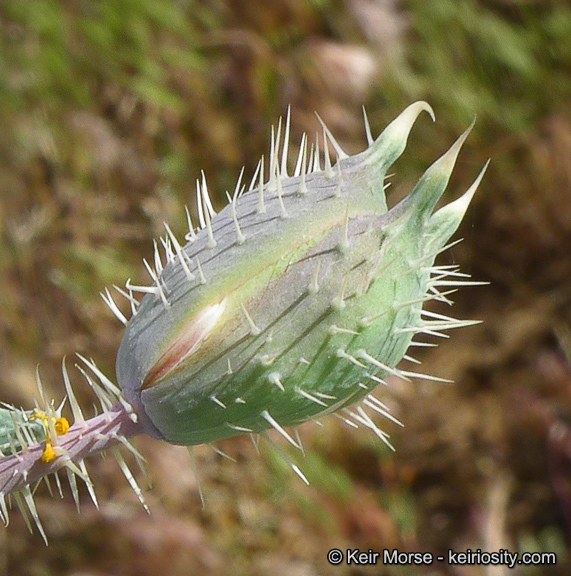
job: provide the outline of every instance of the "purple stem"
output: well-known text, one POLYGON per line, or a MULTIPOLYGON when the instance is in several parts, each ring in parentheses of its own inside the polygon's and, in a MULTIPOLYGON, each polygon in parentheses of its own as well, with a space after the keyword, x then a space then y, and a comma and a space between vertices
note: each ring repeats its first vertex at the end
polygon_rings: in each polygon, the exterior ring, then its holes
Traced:
POLYGON ((123 440, 144 432, 139 424, 132 421, 129 413, 119 402, 106 412, 83 422, 72 425, 66 434, 57 437, 57 445, 53 444, 55 450, 63 449, 64 453, 48 463, 42 462, 41 457, 45 447, 44 442, 32 445, 18 453, 0 459, 0 496, 23 489, 27 485, 31 485, 41 478, 58 470, 70 461, 76 462, 118 444, 123 440))

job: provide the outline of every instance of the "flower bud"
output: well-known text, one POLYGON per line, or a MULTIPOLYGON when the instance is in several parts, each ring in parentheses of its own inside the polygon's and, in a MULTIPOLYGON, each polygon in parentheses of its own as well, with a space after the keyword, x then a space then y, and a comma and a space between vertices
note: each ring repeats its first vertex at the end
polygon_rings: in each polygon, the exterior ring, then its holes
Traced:
POLYGON ((164 241, 167 263, 156 258, 156 269, 149 269, 155 285, 139 289, 147 292, 129 323, 117 356, 117 378, 127 400, 132 404, 147 433, 175 444, 194 445, 243 433, 275 428, 295 444, 284 428, 336 411, 363 399, 390 374, 409 375, 396 368, 417 333, 432 332, 467 324, 443 316, 426 321, 422 311, 424 300, 445 299, 438 288, 463 282, 446 278, 450 268, 433 266, 435 258, 459 224, 481 176, 463 197, 433 214, 434 207, 444 191, 466 133, 426 171, 410 195, 388 211, 384 190, 387 169, 403 152, 412 125, 421 111, 433 112, 427 104, 422 102, 410 106, 362 153, 348 157, 324 128, 339 157, 332 167, 325 137, 323 162, 317 149, 309 154, 304 136, 294 176, 286 174, 289 121, 282 146, 279 127, 272 140, 268 182, 263 182, 263 161, 251 190, 242 195, 240 180, 230 203, 218 215, 212 210, 204 178, 198 185, 198 210, 202 229, 188 233, 189 243, 181 248, 168 228, 164 241))

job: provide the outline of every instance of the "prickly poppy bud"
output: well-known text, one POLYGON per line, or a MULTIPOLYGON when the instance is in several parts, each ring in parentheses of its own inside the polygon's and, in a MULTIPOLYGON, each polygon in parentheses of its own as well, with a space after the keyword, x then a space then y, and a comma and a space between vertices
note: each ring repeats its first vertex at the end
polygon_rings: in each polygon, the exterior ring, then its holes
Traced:
MULTIPOLYGON (((423 302, 434 299, 450 303, 442 287, 472 284, 452 266, 435 266, 434 261, 458 226, 484 172, 461 198, 432 213, 447 183, 466 133, 425 172, 409 196, 388 211, 384 191, 386 171, 403 151, 413 123, 422 110, 432 112, 423 102, 411 105, 374 141, 366 124, 369 147, 359 155, 346 156, 324 125, 323 155, 317 145, 309 149, 304 135, 293 176, 287 173, 289 116, 282 144, 281 123, 272 138, 267 183, 263 159, 246 194, 241 184, 241 175, 228 207, 215 215, 203 177, 196 187, 201 228, 195 232, 189 217, 188 243, 182 248, 168 227, 162 242, 165 258, 156 249, 154 268, 146 264, 154 284, 148 287, 127 285, 121 292, 130 302, 134 316, 128 322, 107 291, 104 297, 113 312, 127 327, 117 358, 118 389, 91 361, 79 355, 78 368, 97 395, 103 413, 86 420, 73 392, 64 361, 62 365, 67 402, 73 416, 72 426, 46 394, 37 372, 39 400, 32 412, 5 405, 0 410, 0 520, 8 523, 8 495, 20 492, 13 502, 31 517, 47 542, 34 502, 32 486, 40 479, 65 466, 73 496, 79 508, 78 477, 85 481, 94 503, 98 502, 83 458, 110 449, 143 505, 143 495, 116 446, 129 446, 128 438, 143 433, 177 444, 195 445, 246 432, 262 432, 273 427, 295 446, 300 444, 285 428, 341 409, 347 422, 371 428, 384 442, 388 440, 362 407, 346 408, 358 402, 390 418, 384 406, 370 392, 391 373, 406 379, 414 374, 396 367, 417 334, 439 334, 441 330, 473 324, 423 310, 423 302), (338 155, 334 166, 330 161, 328 139, 338 155), (132 292, 145 293, 139 304, 132 292)), ((292 463, 293 470, 305 480, 300 470, 292 463)))
MULTIPOLYGON (((424 102, 411 105, 362 153, 347 157, 324 126, 323 158, 317 148, 309 152, 304 136, 295 170, 291 177, 287 172, 289 117, 281 144, 281 125, 272 137, 268 182, 264 182, 263 158, 249 190, 244 195, 240 179, 229 205, 216 215, 212 208, 204 179, 197 184, 200 230, 195 232, 191 226, 187 244, 182 248, 168 228, 164 241, 166 264, 157 256, 152 274, 154 286, 127 288, 147 292, 129 323, 117 357, 117 379, 147 433, 175 444, 195 445, 243 433, 275 428, 296 446, 297 442, 283 429, 362 401, 385 412, 368 394, 390 374, 411 375, 396 368, 415 335, 470 324, 421 310, 424 300, 447 300, 440 287, 465 283, 452 268, 434 266, 434 259, 456 229, 483 174, 461 198, 433 214, 434 207, 444 191, 466 133, 426 171, 410 195, 388 211, 384 191, 386 171, 403 151, 412 125, 421 111, 433 112, 424 102), (337 153, 336 164, 330 162, 327 138, 337 153)), ((348 414, 383 437, 362 409, 348 414)))

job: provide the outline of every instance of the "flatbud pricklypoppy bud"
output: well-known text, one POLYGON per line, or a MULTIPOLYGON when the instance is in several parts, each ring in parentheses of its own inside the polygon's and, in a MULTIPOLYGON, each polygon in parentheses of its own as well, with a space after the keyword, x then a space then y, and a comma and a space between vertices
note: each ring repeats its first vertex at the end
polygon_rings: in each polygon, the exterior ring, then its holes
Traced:
MULTIPOLYGON (((433 264, 458 226, 483 175, 458 199, 435 212, 469 128, 423 175, 410 194, 389 210, 385 195, 387 170, 404 151, 410 130, 421 111, 433 112, 425 102, 413 103, 373 141, 367 124, 368 147, 363 153, 348 157, 323 124, 323 145, 310 147, 304 135, 293 174, 288 173, 289 118, 272 133, 269 160, 262 159, 247 191, 241 175, 227 206, 217 215, 212 208, 204 175, 197 181, 197 207, 200 226, 196 231, 191 223, 183 246, 167 226, 152 266, 145 262, 152 280, 152 286, 127 285, 121 292, 130 302, 133 314, 128 321, 107 291, 104 299, 126 327, 115 364, 118 388, 99 371, 93 362, 83 359, 82 372, 99 395, 104 410, 96 424, 82 418, 64 369, 66 387, 76 422, 68 431, 53 404, 42 400, 42 409, 31 414, 16 410, 20 433, 5 444, 7 457, 0 461, 0 497, 13 489, 22 491, 28 508, 33 507, 28 480, 2 484, 2 464, 39 444, 34 457, 43 459, 44 470, 36 468, 35 478, 64 466, 86 478, 83 457, 141 432, 180 446, 207 443, 243 433, 262 433, 273 428, 298 448, 300 439, 287 428, 341 410, 345 419, 372 429, 385 442, 386 437, 363 407, 391 416, 371 392, 390 375, 408 378, 416 375, 397 367, 415 336, 473 324, 423 310, 426 300, 449 301, 442 289, 471 283, 453 267, 433 264), (98 441, 88 442, 91 429, 97 430, 98 441), (82 442, 71 442, 81 432, 82 442), (133 294, 143 292, 140 302, 133 294)), ((122 467, 139 495, 138 488, 120 459, 122 467)))

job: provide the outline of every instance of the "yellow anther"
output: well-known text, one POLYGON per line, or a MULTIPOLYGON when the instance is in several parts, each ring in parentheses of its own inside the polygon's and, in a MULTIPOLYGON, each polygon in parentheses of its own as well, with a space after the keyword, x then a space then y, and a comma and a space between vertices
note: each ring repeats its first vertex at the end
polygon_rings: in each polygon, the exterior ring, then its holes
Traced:
MULTIPOLYGON (((41 456, 41 462, 48 463, 52 461, 56 458, 56 453, 51 442, 49 430, 48 416, 43 412, 36 410, 34 414, 30 416, 30 419, 39 419, 43 422, 45 430, 45 448, 41 456)), ((55 433, 60 436, 65 435, 68 431, 70 426, 68 420, 63 417, 56 418, 51 416, 52 423, 53 421, 55 433)))
POLYGON ((41 458, 42 462, 47 463, 51 462, 52 461, 56 458, 56 455, 54 450, 50 442, 46 438, 46 446, 41 456, 41 458))
POLYGON ((59 417, 55 422, 54 427, 57 435, 65 435, 68 431, 70 426, 68 420, 63 417, 59 417))

